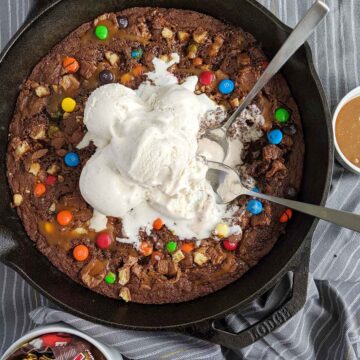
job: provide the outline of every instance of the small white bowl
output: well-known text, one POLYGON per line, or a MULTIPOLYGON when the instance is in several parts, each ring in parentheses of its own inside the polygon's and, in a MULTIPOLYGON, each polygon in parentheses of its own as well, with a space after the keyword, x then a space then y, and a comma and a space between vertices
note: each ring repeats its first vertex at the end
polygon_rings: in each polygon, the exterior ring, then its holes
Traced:
POLYGON ((13 344, 9 347, 0 360, 5 360, 13 353, 25 343, 29 342, 33 339, 45 334, 58 332, 72 334, 77 336, 87 341, 93 345, 104 355, 107 360, 115 360, 122 359, 121 355, 115 350, 101 343, 87 335, 67 325, 59 324, 50 325, 39 327, 32 330, 28 333, 19 339, 13 344))
POLYGON ((360 96, 360 86, 355 88, 345 95, 342 99, 337 106, 333 115, 332 122, 335 150, 335 154, 336 158, 343 167, 352 172, 356 174, 360 175, 360 168, 351 163, 345 156, 342 152, 337 142, 336 135, 336 123, 338 115, 343 106, 351 100, 356 97, 360 96))

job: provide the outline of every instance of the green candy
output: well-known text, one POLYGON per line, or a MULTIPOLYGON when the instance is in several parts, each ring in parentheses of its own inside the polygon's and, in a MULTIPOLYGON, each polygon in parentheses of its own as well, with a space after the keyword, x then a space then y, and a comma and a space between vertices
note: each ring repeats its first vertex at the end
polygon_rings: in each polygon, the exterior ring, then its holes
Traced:
POLYGON ((108 284, 114 284, 116 280, 116 276, 113 272, 109 272, 105 277, 105 282, 108 284))
POLYGON ((171 253, 175 251, 177 247, 177 243, 173 241, 171 241, 167 243, 166 246, 167 251, 171 253))
POLYGON ((107 39, 109 32, 108 28, 104 25, 98 25, 95 29, 95 34, 98 39, 103 41, 107 39))
POLYGON ((288 110, 284 108, 277 108, 275 112, 275 119, 280 123, 285 123, 289 120, 290 116, 290 114, 288 110))

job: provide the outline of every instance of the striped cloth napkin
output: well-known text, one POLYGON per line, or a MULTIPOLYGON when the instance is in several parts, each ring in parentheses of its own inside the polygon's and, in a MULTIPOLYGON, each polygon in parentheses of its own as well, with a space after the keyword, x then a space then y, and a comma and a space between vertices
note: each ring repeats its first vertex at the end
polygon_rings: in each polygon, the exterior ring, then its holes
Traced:
MULTIPOLYGON (((360 359, 360 235, 324 222, 320 222, 313 237, 308 296, 304 309, 279 329, 251 346, 235 352, 207 342, 172 332, 148 332, 111 329, 82 320, 57 309, 28 285, 12 270, 0 264, 0 356, 12 342, 37 324, 44 324, 61 321, 69 324, 105 343, 118 349, 128 359, 169 359, 173 360, 190 359, 254 359, 258 360, 273 359, 332 359, 360 359)), ((360 46, 358 42, 360 31, 360 0, 326 0, 332 11, 309 41, 313 51, 314 60, 332 109, 346 92, 359 85, 360 59, 360 46)), ((230 331, 238 331, 267 314, 287 296, 290 285, 289 278, 285 278, 272 291, 237 314, 228 315, 225 320, 230 331)), ((336 164, 333 181, 327 206, 360 213, 360 180, 336 164)), ((2 48, 24 20, 35 0, 0 0, 0 45, 2 48)), ((289 26, 294 26, 312 4, 314 0, 259 0, 289 26)))

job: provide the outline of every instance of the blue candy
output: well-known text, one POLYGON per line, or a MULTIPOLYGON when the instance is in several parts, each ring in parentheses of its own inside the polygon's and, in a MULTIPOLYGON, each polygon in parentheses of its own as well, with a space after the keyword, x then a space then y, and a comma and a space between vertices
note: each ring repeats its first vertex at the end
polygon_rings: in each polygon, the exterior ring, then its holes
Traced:
POLYGON ((267 135, 268 140, 270 143, 275 145, 280 144, 283 138, 283 134, 282 134, 281 130, 277 129, 273 130, 271 130, 267 135))
POLYGON ((73 152, 69 152, 65 155, 64 159, 65 163, 68 167, 75 167, 79 165, 80 160, 78 154, 73 152))
POLYGON ((260 192, 259 188, 255 186, 252 190, 254 192, 259 193, 260 192))
POLYGON ((143 50, 140 48, 136 48, 138 49, 133 49, 131 52, 131 57, 134 59, 139 59, 141 58, 143 54, 143 50))
POLYGON ((234 83, 232 80, 228 79, 224 79, 222 80, 221 80, 218 86, 218 88, 221 94, 228 94, 232 93, 235 87, 234 83))
POLYGON ((261 202, 259 200, 251 199, 253 200, 249 200, 246 207, 249 212, 254 215, 260 214, 263 210, 263 206, 261 202))

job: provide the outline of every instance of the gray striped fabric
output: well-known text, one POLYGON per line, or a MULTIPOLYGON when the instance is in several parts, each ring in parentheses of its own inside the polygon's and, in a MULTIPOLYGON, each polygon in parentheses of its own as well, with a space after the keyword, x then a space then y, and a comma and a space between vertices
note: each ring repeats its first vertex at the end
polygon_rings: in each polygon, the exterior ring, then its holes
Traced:
MULTIPOLYGON (((137 359, 302 359, 360 359, 360 235, 320 221, 314 235, 311 262, 311 274, 308 287, 308 300, 303 310, 278 330, 264 339, 236 353, 202 341, 173 333, 153 333, 115 330, 87 322, 51 308, 51 304, 31 288, 15 272, 0 264, 0 354, 18 337, 37 324, 49 323, 60 320, 68 323, 106 343, 117 348, 127 357, 137 359), (27 315, 32 310, 32 323, 27 315)), ((332 11, 310 40, 316 66, 332 108, 347 91, 359 85, 360 57, 360 46, 357 42, 360 32, 360 0, 327 0, 332 11)), ((360 179, 336 165, 331 193, 326 205, 347 211, 360 212, 360 179)), ((266 298, 249 306, 239 314, 229 315, 226 319, 228 327, 234 331, 238 331, 267 313, 286 296, 289 289, 289 279, 284 279, 266 298)), ((25 18, 34 0, 0 0, 0 44, 2 48, 25 18)), ((263 4, 289 25, 294 26, 314 0, 260 0, 263 4)))

